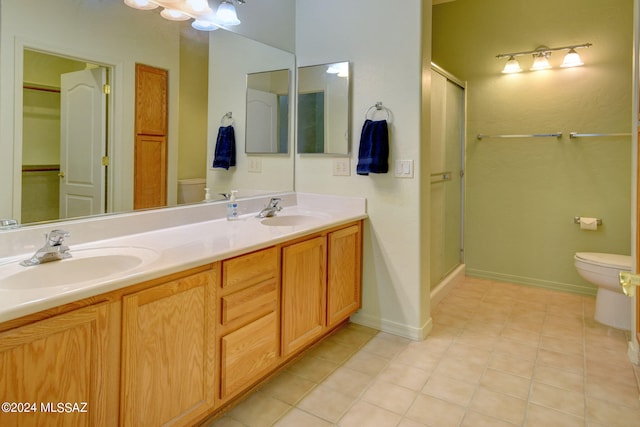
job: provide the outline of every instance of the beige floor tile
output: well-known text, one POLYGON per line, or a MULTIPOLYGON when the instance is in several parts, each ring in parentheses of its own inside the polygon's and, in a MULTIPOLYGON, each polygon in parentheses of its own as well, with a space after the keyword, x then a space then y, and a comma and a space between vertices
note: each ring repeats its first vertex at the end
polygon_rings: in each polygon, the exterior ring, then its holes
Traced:
POLYGON ((584 417, 585 409, 584 398, 584 394, 570 391, 534 381, 530 401, 532 403, 576 416, 580 417, 584 417))
POLYGON ((432 375, 429 379, 426 385, 423 387, 422 392, 437 398, 462 406, 467 406, 470 401, 473 394, 478 385, 458 380, 442 375, 432 375))
POLYGON ((514 357, 505 353, 494 351, 489 362, 488 367, 526 378, 532 378, 536 361, 514 357))
POLYGON ((608 427, 626 427, 637 426, 640 419, 640 410, 631 408, 624 406, 615 404, 601 400, 592 398, 587 398, 587 415, 590 426, 592 421, 596 422, 608 427))
POLYGON ((468 344, 454 341, 448 349, 444 357, 457 359, 467 361, 472 363, 486 365, 491 358, 492 350, 485 348, 483 348, 468 344))
POLYGON ((341 329, 332 335, 327 341, 338 343, 346 346, 358 348, 362 347, 364 345, 376 335, 368 331, 352 327, 350 323, 349 325, 341 329))
POLYGON ((538 353, 537 365, 549 366, 583 375, 584 371, 584 357, 582 356, 565 354, 554 351, 544 349, 540 349, 538 353))
POLYGON ((269 427, 273 424, 287 412, 291 409, 291 406, 279 400, 266 395, 260 392, 256 392, 232 409, 227 415, 232 418, 241 422, 248 426, 255 427, 269 427))
POLYGON ((323 380, 339 367, 339 365, 333 362, 313 357, 304 357, 286 369, 289 372, 315 382, 319 382, 323 380))
POLYGON ((466 413, 466 414, 460 427, 513 427, 517 425, 515 424, 509 423, 474 411, 470 411, 466 413))
POLYGON ((224 416, 216 420, 207 427, 245 427, 245 424, 241 423, 241 422, 229 417, 230 416, 224 416))
POLYGON ((400 415, 404 414, 411 405, 419 392, 390 383, 384 381, 378 380, 369 387, 363 396, 362 399, 370 403, 400 415))
POLYGON ((332 362, 336 364, 341 364, 347 361, 357 350, 357 348, 352 346, 347 346, 331 340, 325 340, 307 353, 307 357, 315 357, 332 362))
POLYGON ((409 344, 410 340, 399 337, 394 337, 392 334, 380 333, 374 337, 361 348, 364 350, 370 352, 387 359, 391 359, 402 351, 409 344))
POLYGON ((385 368, 389 364, 389 360, 363 350, 361 350, 352 356, 343 366, 368 375, 375 376, 385 368))
POLYGON ((407 412, 406 417, 429 427, 458 427, 466 411, 463 407, 426 395, 422 394, 417 396, 415 401, 407 412))
POLYGON ((537 358, 538 350, 538 342, 533 343, 513 340, 505 337, 501 337, 496 343, 493 350, 496 351, 508 354, 514 357, 530 360, 534 360, 537 358))
POLYGON ((530 403, 527 410, 526 420, 524 425, 527 427, 585 427, 585 422, 584 417, 571 415, 542 406, 536 404, 530 403))
POLYGON ((490 368, 484 372, 484 373, 480 381, 481 386, 496 392, 505 394, 522 399, 526 399, 528 398, 532 380, 490 368))
POLYGON ((424 424, 418 422, 407 418, 403 418, 397 427, 424 427, 424 424))
POLYGON ((574 392, 584 393, 584 378, 581 374, 570 372, 557 368, 546 366, 536 366, 534 374, 534 380, 538 382, 550 385, 574 392))
POLYGON ((636 409, 640 409, 639 391, 635 381, 630 381, 633 378, 629 375, 629 381, 620 381, 616 377, 608 376, 602 376, 588 375, 586 383, 586 392, 587 396, 636 409))
POLYGON ((470 406, 471 409, 485 415, 497 417, 504 421, 519 425, 523 422, 527 404, 526 400, 517 398, 489 390, 481 386, 473 396, 470 406))
POLYGON ((431 373, 402 363, 392 362, 376 377, 380 380, 395 384, 412 390, 417 391, 421 390, 431 373))
POLYGON ((471 320, 469 319, 461 318, 454 314, 442 313, 438 313, 432 316, 434 325, 442 325, 456 328, 460 328, 464 329, 468 325, 471 320))
POLYGON ((399 415, 376 406, 364 401, 360 401, 354 405, 350 409, 339 422, 339 427, 363 427, 367 426, 376 427, 395 427, 400 421, 402 417, 399 415))
POLYGON ((416 346, 410 346, 410 345, 393 359, 393 362, 398 363, 414 367, 429 373, 434 371, 443 356, 443 354, 439 352, 432 352, 416 346))
POLYGON ((308 413, 298 409, 294 408, 273 425, 275 427, 332 427, 334 424, 308 413))
POLYGON ((348 368, 343 366, 339 368, 323 381, 323 385, 338 391, 344 394, 354 397, 360 396, 366 389, 373 379, 373 376, 348 368))
POLYGON ((543 335, 540 340, 540 347, 549 350, 567 354, 573 354, 583 356, 584 354, 584 344, 582 339, 561 338, 557 337, 543 335))
POLYGON ((516 341, 523 342, 532 345, 538 345, 541 334, 542 326, 535 323, 517 322, 509 321, 499 336, 516 341))
POLYGON ((444 358, 440 363, 434 372, 434 374, 439 374, 462 381, 473 383, 478 383, 486 368, 485 364, 470 363, 462 360, 454 359, 448 359, 444 358))
POLYGON ((290 405, 294 405, 299 401, 316 386, 316 383, 312 381, 285 371, 272 379, 264 386, 259 390, 267 395, 280 400, 290 405))
POLYGON ((334 390, 321 384, 305 397, 296 407, 325 420, 334 423, 338 421, 357 399, 334 390))

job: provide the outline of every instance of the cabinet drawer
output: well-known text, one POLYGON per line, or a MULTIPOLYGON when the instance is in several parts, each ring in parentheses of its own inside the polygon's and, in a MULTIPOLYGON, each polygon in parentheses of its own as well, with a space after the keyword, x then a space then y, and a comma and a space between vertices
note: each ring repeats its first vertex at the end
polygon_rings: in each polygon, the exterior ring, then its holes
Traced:
POLYGON ((277 283, 275 279, 271 279, 263 283, 246 288, 225 296, 221 297, 221 324, 224 326, 230 326, 234 324, 245 324, 270 312, 276 311, 278 294, 277 289, 277 283))
POLYGON ((277 251, 275 247, 274 247, 234 258, 223 262, 223 272, 222 289, 227 290, 237 288, 250 286, 276 277, 277 273, 278 261, 277 251))
POLYGON ((240 392, 259 380, 271 370, 278 361, 279 351, 278 328, 278 318, 276 313, 271 313, 225 336, 221 340, 220 356, 221 364, 221 378, 220 399, 225 400, 240 392))

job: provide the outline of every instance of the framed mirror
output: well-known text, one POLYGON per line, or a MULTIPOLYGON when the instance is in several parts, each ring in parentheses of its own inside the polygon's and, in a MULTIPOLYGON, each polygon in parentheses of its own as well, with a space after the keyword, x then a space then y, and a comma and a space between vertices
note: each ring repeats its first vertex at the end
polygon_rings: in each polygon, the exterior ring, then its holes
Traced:
POLYGON ((333 63, 302 67, 298 68, 297 118, 298 122, 297 145, 298 153, 307 154, 348 155, 350 151, 350 62, 338 62, 333 63))
POLYGON ((246 134, 245 152, 251 154, 287 153, 289 144, 289 96, 290 74, 288 69, 268 71, 247 74, 246 113, 246 134))

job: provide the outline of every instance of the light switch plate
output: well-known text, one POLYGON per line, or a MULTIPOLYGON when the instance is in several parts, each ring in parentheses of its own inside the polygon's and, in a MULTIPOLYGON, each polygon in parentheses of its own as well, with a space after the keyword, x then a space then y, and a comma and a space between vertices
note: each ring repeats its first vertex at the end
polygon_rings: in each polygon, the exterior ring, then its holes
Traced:
POLYGON ((394 173, 395 177, 404 178, 414 178, 414 160, 395 160, 395 169, 394 173))
POLYGON ((338 158, 333 160, 333 176, 350 176, 350 162, 348 158, 338 158))
POLYGON ((248 165, 248 172, 259 173, 263 172, 262 171, 262 162, 260 158, 249 157, 248 160, 249 164, 248 165))

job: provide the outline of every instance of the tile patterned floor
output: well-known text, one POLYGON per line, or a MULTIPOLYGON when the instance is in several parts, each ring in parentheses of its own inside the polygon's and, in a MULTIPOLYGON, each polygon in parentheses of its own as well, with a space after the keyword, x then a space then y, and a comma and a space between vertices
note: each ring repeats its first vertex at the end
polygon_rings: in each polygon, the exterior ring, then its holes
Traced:
POLYGON ((416 342, 353 324, 349 325, 325 341, 214 423, 209 427, 355 427, 542 426, 623 427, 640 426, 640 400, 633 366, 626 357, 626 333, 597 324, 593 319, 594 298, 467 277, 464 282, 452 290, 433 312, 434 329, 424 342, 416 342))

